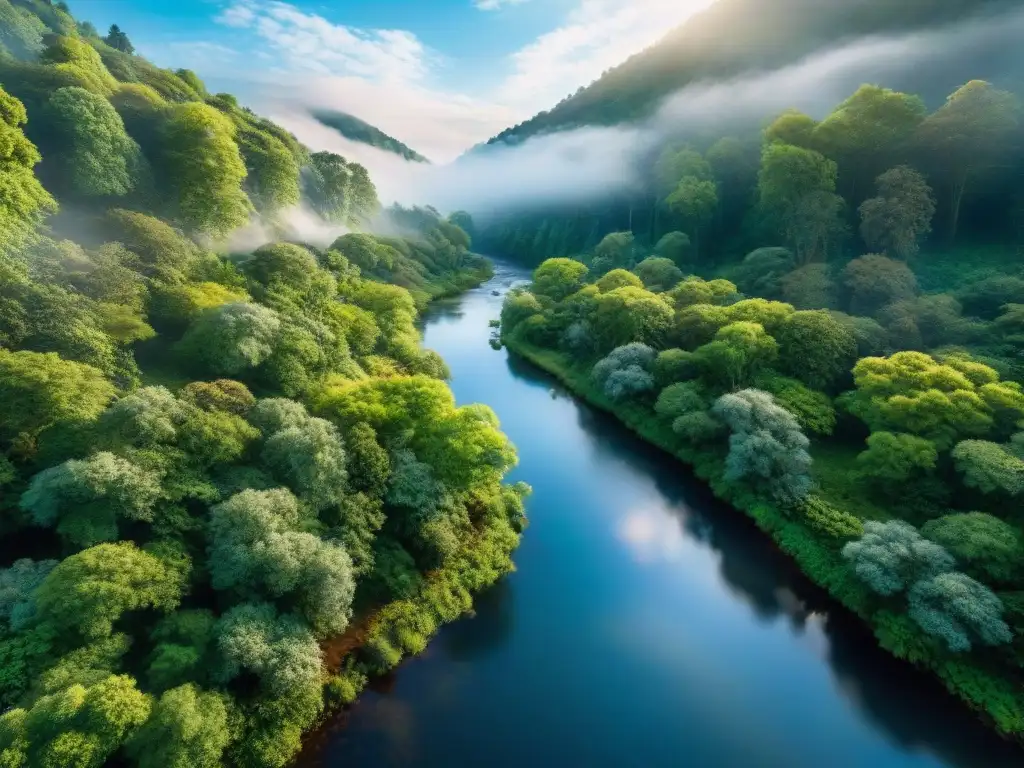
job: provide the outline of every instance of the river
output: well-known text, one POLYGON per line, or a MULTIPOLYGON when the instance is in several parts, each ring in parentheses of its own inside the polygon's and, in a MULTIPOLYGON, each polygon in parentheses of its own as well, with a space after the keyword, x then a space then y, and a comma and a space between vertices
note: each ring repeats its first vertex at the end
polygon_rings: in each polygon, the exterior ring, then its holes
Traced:
POLYGON ((493 281, 458 298, 434 306, 425 321, 425 345, 440 352, 451 367, 453 388, 459 403, 483 402, 493 407, 520 454, 520 464, 509 479, 531 483, 530 524, 515 558, 519 570, 479 597, 475 614, 443 629, 423 655, 406 661, 312 739, 299 761, 302 766, 543 767, 707 766, 733 768, 1004 766, 1024 764, 1024 752, 997 739, 933 680, 879 650, 867 630, 803 577, 744 516, 719 503, 683 466, 632 436, 614 420, 578 402, 541 372, 488 346, 488 321, 499 317, 502 296, 513 282, 528 277, 526 270, 498 263, 493 281))

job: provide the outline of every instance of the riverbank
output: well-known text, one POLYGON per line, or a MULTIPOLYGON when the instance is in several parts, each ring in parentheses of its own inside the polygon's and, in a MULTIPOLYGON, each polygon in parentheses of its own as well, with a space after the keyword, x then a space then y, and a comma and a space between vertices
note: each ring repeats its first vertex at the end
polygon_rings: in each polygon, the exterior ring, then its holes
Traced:
POLYGON ((755 497, 738 491, 723 481, 724 462, 686 448, 673 432, 656 419, 650 409, 638 405, 614 403, 592 384, 589 371, 573 365, 565 355, 512 338, 505 341, 510 351, 552 375, 576 395, 592 406, 612 415, 643 439, 693 468, 695 474, 709 484, 715 495, 750 516, 761 530, 768 534, 780 549, 792 557, 806 575, 869 625, 880 646, 890 653, 936 675, 948 690, 979 714, 985 722, 1005 737, 1024 743, 1024 695, 1007 680, 1003 669, 992 669, 975 659, 958 658, 921 639, 906 625, 908 619, 880 607, 864 587, 848 576, 836 539, 823 537, 755 497))

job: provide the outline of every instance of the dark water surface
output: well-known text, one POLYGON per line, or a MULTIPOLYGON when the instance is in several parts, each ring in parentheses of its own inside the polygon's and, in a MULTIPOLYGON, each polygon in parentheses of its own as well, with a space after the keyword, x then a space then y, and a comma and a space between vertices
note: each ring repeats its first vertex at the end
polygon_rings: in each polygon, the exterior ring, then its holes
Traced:
POLYGON ((715 766, 753 768, 1024 765, 1024 754, 988 732, 934 681, 879 651, 868 632, 807 581, 744 516, 719 504, 686 469, 630 435, 613 420, 579 403, 541 372, 488 347, 488 321, 498 317, 503 293, 527 272, 499 264, 495 278, 480 289, 433 309, 425 325, 425 343, 448 361, 458 402, 490 404, 519 450, 520 464, 511 477, 534 486, 528 507, 531 524, 515 557, 519 570, 478 599, 476 615, 444 628, 422 656, 407 661, 311 740, 300 766, 424 766, 429 768, 531 766, 715 766))

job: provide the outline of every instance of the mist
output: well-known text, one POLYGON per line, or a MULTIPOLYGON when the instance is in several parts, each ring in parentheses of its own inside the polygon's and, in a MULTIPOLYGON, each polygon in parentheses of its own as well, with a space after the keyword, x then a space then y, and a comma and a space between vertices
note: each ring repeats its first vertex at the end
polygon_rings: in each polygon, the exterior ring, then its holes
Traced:
POLYGON ((645 122, 611 127, 590 127, 534 137, 516 146, 494 146, 468 153, 448 165, 430 166, 407 162, 394 155, 348 141, 304 114, 270 114, 310 146, 339 152, 368 166, 383 200, 407 205, 429 203, 444 211, 462 209, 484 216, 506 210, 544 205, 583 203, 613 193, 624 193, 642 186, 643 158, 666 142, 713 130, 719 135, 749 131, 788 108, 797 108, 820 119, 865 81, 922 95, 931 109, 937 108, 951 91, 971 79, 985 79, 1021 93, 1024 80, 1024 7, 1008 12, 943 27, 895 36, 861 38, 810 56, 792 65, 766 72, 750 72, 731 79, 694 83, 664 100, 654 116, 645 122))

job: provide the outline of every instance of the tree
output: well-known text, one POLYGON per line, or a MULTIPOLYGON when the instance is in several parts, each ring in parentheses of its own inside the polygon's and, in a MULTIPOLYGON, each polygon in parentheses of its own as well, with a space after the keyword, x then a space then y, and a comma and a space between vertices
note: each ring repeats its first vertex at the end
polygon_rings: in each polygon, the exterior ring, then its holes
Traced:
POLYGON ((43 49, 43 37, 48 31, 44 22, 28 9, 9 2, 0 3, 0 51, 9 52, 13 57, 23 60, 34 60, 43 49))
POLYGON ((784 319, 775 334, 779 347, 779 359, 782 370, 815 389, 827 390, 849 371, 857 357, 857 346, 855 337, 826 311, 797 311, 784 319))
POLYGON ((202 691, 194 685, 187 684, 165 692, 154 705, 148 719, 134 735, 126 749, 140 768, 216 768, 222 764, 221 756, 230 739, 227 708, 224 694, 202 691))
POLYGON ((922 121, 915 140, 929 155, 946 186, 950 209, 950 237, 956 238, 962 202, 971 179, 976 178, 997 163, 1004 155, 1019 123, 1019 102, 1011 93, 997 89, 985 81, 973 80, 954 92, 942 107, 922 121))
POLYGON ((41 158, 36 148, 24 135, 22 127, 27 121, 27 115, 22 103, 0 88, 0 187, 5 191, 0 200, 0 258, 7 252, 15 252, 46 214, 56 210, 56 203, 39 182, 33 171, 41 158))
POLYGON ((153 509, 162 492, 160 475, 107 452, 100 452, 84 460, 70 460, 41 472, 35 476, 20 501, 21 508, 30 513, 35 524, 43 526, 56 526, 58 533, 76 546, 86 547, 118 538, 118 523, 120 519, 151 522, 153 518, 153 509))
POLYGON ((272 310, 257 304, 233 302, 206 311, 193 323, 179 344, 178 349, 185 359, 214 374, 232 376, 257 367, 267 360, 274 351, 282 326, 279 316, 272 310))
POLYGON ((778 355, 779 348, 774 338, 768 335, 762 326, 756 323, 739 321, 725 326, 718 331, 713 341, 697 349, 694 353, 695 360, 708 378, 731 390, 747 385, 759 371, 772 365, 778 355))
POLYGON ((44 112, 51 144, 48 153, 58 165, 59 174, 53 178, 71 194, 84 198, 125 196, 135 189, 144 171, 142 154, 138 145, 127 133, 121 118, 107 99, 80 87, 60 88, 50 96, 44 112))
POLYGON ((179 393, 181 400, 192 404, 207 411, 221 411, 244 417, 255 404, 256 399, 244 384, 230 379, 220 379, 212 382, 192 382, 186 385, 179 393))
POLYGON ((356 423, 349 428, 346 434, 347 457, 347 470, 351 486, 357 491, 364 492, 374 497, 383 496, 390 473, 390 459, 388 453, 378 442, 376 433, 371 426, 365 423, 356 423))
POLYGON ((275 477, 288 484, 301 499, 317 511, 341 503, 347 490, 346 454, 337 428, 327 420, 312 418, 302 424, 278 431, 269 437, 263 448, 261 459, 275 477))
POLYGON ((949 294, 932 294, 894 302, 878 312, 876 316, 881 324, 887 329, 890 341, 895 348, 920 350, 929 349, 943 345, 969 342, 979 331, 979 326, 962 317, 961 304, 949 294))
POLYGON ((770 394, 757 390, 747 389, 719 397, 711 412, 731 429, 725 476, 727 481, 748 483, 781 505, 792 506, 800 503, 811 490, 811 458, 807 450, 809 443, 792 414, 776 404, 770 394))
POLYGON ((98 768, 106 762, 133 732, 147 720, 151 706, 149 697, 136 689, 134 680, 126 675, 111 675, 89 687, 73 685, 64 690, 41 697, 28 709, 12 709, 0 717, 0 751, 7 766, 79 766, 83 768, 98 768))
POLYGON ((935 469, 938 458, 938 452, 934 443, 928 440, 912 435, 879 431, 871 434, 867 439, 868 449, 857 456, 857 466, 870 478, 893 487, 897 487, 935 469))
POLYGON ((242 269, 247 276, 265 289, 284 288, 303 294, 309 290, 319 270, 315 258, 306 248, 290 243, 273 243, 258 248, 249 259, 242 263, 242 269))
POLYGON ((683 280, 684 274, 671 259, 660 257, 648 257, 642 261, 635 267, 634 272, 641 280, 648 290, 658 293, 668 291, 683 280))
POLYGON ((346 223, 352 203, 350 198, 352 173, 346 159, 331 152, 322 151, 311 154, 309 163, 303 175, 306 196, 318 214, 327 221, 337 223, 346 223))
POLYGON ((792 252, 785 248, 776 247, 758 248, 748 254, 739 265, 733 268, 731 277, 737 288, 747 294, 769 299, 778 299, 781 295, 783 278, 797 268, 796 260, 792 252))
POLYGON ((594 258, 592 270, 596 275, 617 267, 632 268, 633 262, 634 236, 632 232, 615 232, 605 236, 594 249, 594 258))
POLYGON ((905 264, 877 254, 869 254, 853 260, 842 271, 842 281, 850 296, 850 311, 858 315, 871 315, 892 302, 913 298, 917 292, 917 282, 913 273, 905 264))
POLYGON ((787 109, 776 118, 765 130, 765 142, 792 146, 807 149, 813 149, 816 145, 814 133, 818 123, 811 117, 795 109, 787 109))
POLYGON ((888 430, 916 435, 934 442, 939 450, 947 450, 961 439, 985 436, 1002 423, 1014 423, 1024 415, 1024 398, 1017 384, 999 382, 995 371, 981 364, 952 356, 940 361, 919 352, 899 352, 887 358, 862 358, 853 369, 856 392, 844 396, 846 407, 876 431, 888 430))
POLYGON ((39 353, 26 351, 12 352, 0 348, 0 435, 9 440, 22 434, 32 437, 48 426, 63 422, 88 422, 97 418, 114 395, 114 387, 105 379, 100 371, 90 366, 63 360, 55 353, 39 353))
POLYGON ((874 85, 862 85, 856 92, 837 107, 833 112, 814 128, 813 137, 820 150, 838 162, 840 172, 846 180, 847 196, 854 202, 857 198, 857 192, 890 158, 905 145, 925 117, 926 107, 919 97, 897 92, 874 85))
POLYGON ((160 144, 163 176, 167 180, 176 201, 176 215, 185 226, 195 231, 216 236, 224 235, 247 221, 251 205, 241 186, 247 172, 235 140, 235 127, 229 119, 212 107, 199 103, 185 103, 171 107, 162 128, 160 144))
POLYGON ((942 546, 956 558, 957 562, 975 577, 1002 583, 1011 582, 1020 571, 1020 559, 1022 552, 1021 536, 1014 527, 991 515, 980 512, 969 512, 949 515, 926 522, 920 531, 924 536, 942 546))
POLYGON ((692 246, 689 236, 682 232, 674 231, 666 234, 658 241, 654 248, 654 254, 659 257, 668 259, 680 267, 690 262, 692 246))
POLYGON ((951 555, 939 545, 926 539, 910 524, 900 520, 881 522, 872 520, 864 522, 864 533, 858 540, 846 544, 842 550, 843 557, 850 562, 857 577, 879 594, 889 596, 905 591, 917 582, 952 570, 955 564, 951 555))
POLYGON ((343 632, 351 616, 351 605, 355 587, 351 561, 344 549, 301 530, 303 517, 295 497, 284 488, 268 491, 245 490, 211 509, 208 540, 209 566, 213 588, 221 590, 231 590, 245 597, 257 599, 289 597, 320 637, 343 632))
POLYGON ((595 337, 600 348, 607 350, 635 341, 656 345, 662 340, 669 329, 673 319, 673 308, 657 295, 645 290, 633 287, 623 287, 597 296, 594 301, 594 312, 592 321, 595 337))
POLYGON ((35 591, 57 564, 57 560, 45 560, 35 561, 25 558, 18 559, 8 568, 0 569, 0 618, 12 631, 20 631, 35 617, 35 591))
POLYGON ((783 276, 780 282, 782 301, 793 305, 797 310, 809 310, 828 309, 835 306, 835 284, 830 275, 828 265, 818 263, 805 265, 783 276))
POLYGON ((59 631, 72 631, 88 639, 101 638, 111 633, 115 621, 125 612, 151 608, 167 612, 177 607, 182 591, 183 575, 158 558, 137 548, 130 541, 97 545, 64 559, 51 571, 36 592, 38 619, 59 631))
POLYGON ((975 488, 984 493, 1002 492, 1011 496, 1018 496, 1024 494, 1024 458, 1018 457, 1006 446, 982 440, 965 440, 956 445, 951 454, 957 469, 963 476, 964 483, 969 487, 975 488))
POLYGON ((662 418, 670 422, 684 415, 699 411, 707 411, 708 403, 701 386, 694 382, 680 382, 670 385, 662 390, 655 405, 655 412, 662 418))
POLYGON ((127 54, 134 54, 135 50, 128 37, 116 24, 110 26, 107 36, 102 40, 109 46, 117 50, 127 54))
POLYGON ((694 254, 700 254, 700 233, 712 219, 718 204, 718 190, 714 181, 698 178, 694 176, 684 176, 665 201, 669 208, 688 222, 694 235, 694 254))
POLYGON ((565 258, 547 259, 534 272, 532 289, 535 294, 546 296, 556 301, 561 301, 583 287, 587 273, 587 267, 581 262, 565 258))
POLYGON ((768 369, 753 377, 753 386, 772 395, 776 403, 792 413, 803 431, 823 435, 832 435, 836 425, 836 412, 831 399, 827 394, 809 388, 798 380, 784 376, 768 369))
POLYGON ((1000 600, 986 587, 962 573, 946 572, 923 579, 912 587, 909 594, 910 616, 927 634, 941 638, 952 652, 967 652, 975 641, 992 646, 1008 643, 1013 639, 1013 634, 1002 618, 1003 606, 1000 600))
POLYGON ((860 207, 862 237, 870 247, 882 249, 887 255, 904 260, 913 256, 918 252, 920 238, 931 231, 931 222, 935 212, 935 203, 931 189, 922 175, 910 167, 899 166, 882 174, 876 181, 878 196, 865 201, 860 207))
POLYGON ((254 203, 260 211, 272 215, 281 210, 298 204, 300 200, 300 171, 299 162, 291 147, 277 135, 279 129, 268 122, 239 111, 232 111, 237 129, 237 140, 246 168, 245 187, 254 203))
POLYGON ((608 293, 619 288, 627 287, 644 288, 644 283, 637 275, 622 268, 616 268, 608 272, 598 279, 594 284, 600 293, 608 293))
POLYGON ((835 194, 837 169, 835 163, 816 151, 774 142, 766 145, 763 152, 758 184, 759 203, 764 213, 773 219, 779 232, 796 248, 796 260, 802 264, 816 260, 827 254, 830 242, 843 228, 839 217, 843 203, 835 194))

